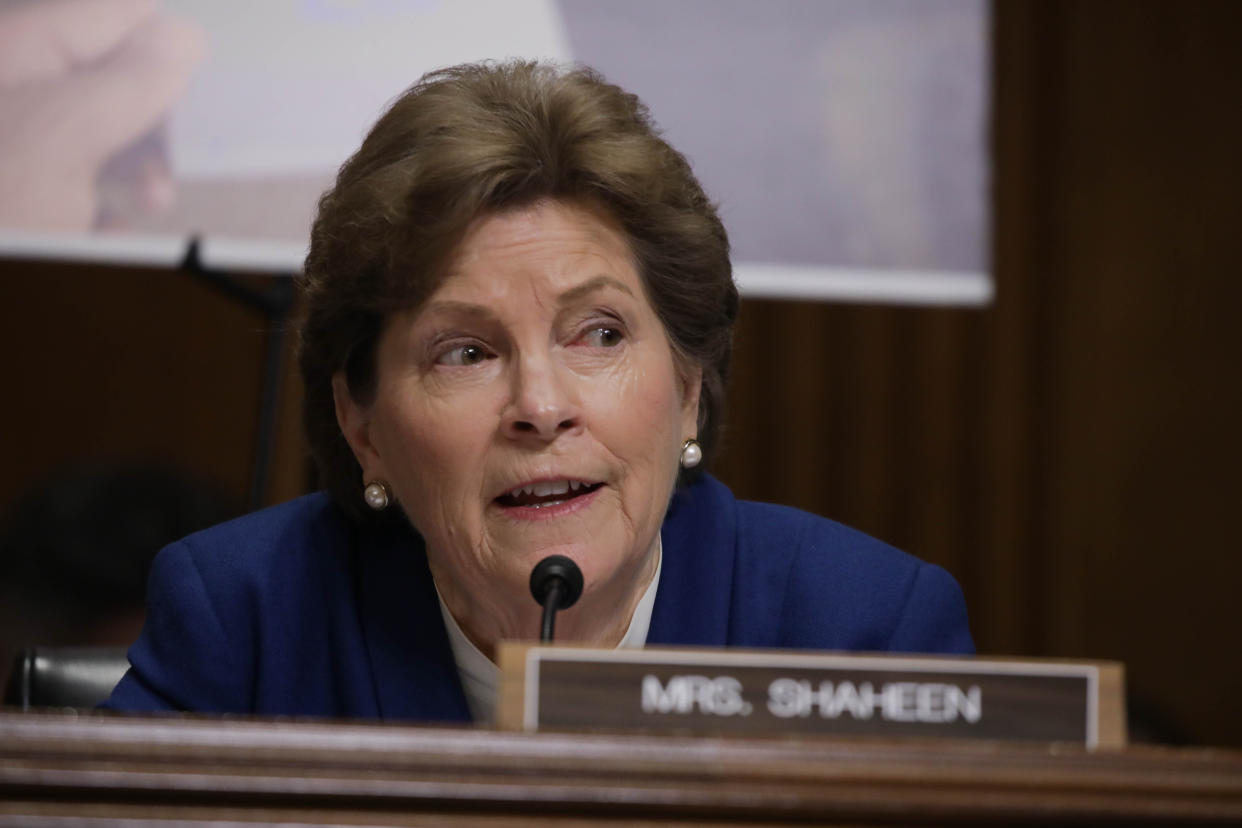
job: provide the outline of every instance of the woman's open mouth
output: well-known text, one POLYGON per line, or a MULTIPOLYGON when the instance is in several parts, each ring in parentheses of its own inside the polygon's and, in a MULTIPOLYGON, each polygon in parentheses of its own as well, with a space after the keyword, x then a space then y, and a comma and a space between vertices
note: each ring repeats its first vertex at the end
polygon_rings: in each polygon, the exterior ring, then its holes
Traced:
POLYGON ((562 480, 543 481, 518 487, 496 498, 496 502, 502 507, 515 508, 541 509, 563 504, 594 492, 601 487, 603 483, 589 483, 577 480, 561 479, 562 480))

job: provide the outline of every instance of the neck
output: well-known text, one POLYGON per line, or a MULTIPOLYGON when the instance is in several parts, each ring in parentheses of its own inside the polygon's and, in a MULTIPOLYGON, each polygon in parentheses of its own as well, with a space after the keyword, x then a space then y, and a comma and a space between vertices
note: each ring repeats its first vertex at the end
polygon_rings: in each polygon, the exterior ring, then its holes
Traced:
MULTIPOLYGON (((603 585, 588 584, 576 606, 557 613, 557 640, 598 647, 613 648, 622 641, 630 625, 636 607, 655 576, 661 550, 658 534, 652 547, 641 563, 636 576, 619 573, 612 583, 603 585)), ((462 590, 453 588, 448 581, 436 578, 437 589, 446 608, 471 643, 494 663, 497 644, 503 640, 539 641, 541 610, 528 595, 515 606, 511 602, 490 600, 495 596, 467 596, 462 590)))

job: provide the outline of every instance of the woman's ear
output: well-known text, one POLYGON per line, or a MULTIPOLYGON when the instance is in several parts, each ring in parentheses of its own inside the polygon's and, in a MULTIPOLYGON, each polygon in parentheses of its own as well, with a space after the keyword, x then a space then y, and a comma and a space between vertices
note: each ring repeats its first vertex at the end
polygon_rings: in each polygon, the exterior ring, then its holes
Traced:
POLYGON ((357 403, 351 394, 343 372, 337 372, 332 378, 332 385, 336 418, 340 429, 362 470, 364 480, 387 479, 384 473, 382 459, 371 438, 371 419, 368 411, 357 403))
POLYGON ((702 378, 702 369, 697 366, 682 373, 682 397, 683 439, 698 438, 698 431, 699 410, 702 378))

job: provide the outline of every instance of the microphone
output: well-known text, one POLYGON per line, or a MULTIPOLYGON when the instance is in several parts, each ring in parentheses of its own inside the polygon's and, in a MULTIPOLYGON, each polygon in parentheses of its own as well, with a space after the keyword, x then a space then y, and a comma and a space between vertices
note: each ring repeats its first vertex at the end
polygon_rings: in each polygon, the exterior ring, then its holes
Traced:
POLYGON ((530 581, 530 587, 533 598, 543 607, 540 642, 552 642, 554 633, 554 621, 556 610, 572 607, 581 595, 583 590, 583 576, 579 567, 572 559, 561 555, 551 555, 540 561, 532 570, 530 581))

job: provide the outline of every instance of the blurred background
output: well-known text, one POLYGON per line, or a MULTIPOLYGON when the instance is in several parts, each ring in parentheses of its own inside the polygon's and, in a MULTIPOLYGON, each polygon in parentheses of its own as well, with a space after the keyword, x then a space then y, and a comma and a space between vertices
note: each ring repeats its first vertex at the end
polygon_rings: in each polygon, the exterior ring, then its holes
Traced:
MULTIPOLYGON (((753 290, 743 303, 725 454, 717 472, 742 497, 788 503, 849 523, 950 570, 964 587, 980 653, 1113 659, 1126 662, 1132 703, 1148 739, 1242 747, 1242 722, 1232 702, 1242 692, 1239 527, 1242 396, 1239 380, 1242 237, 1242 4, 1229 1, 994 0, 987 9, 984 62, 991 169, 941 177, 932 188, 952 226, 973 228, 979 248, 937 241, 940 231, 909 234, 910 221, 898 221, 887 245, 860 237, 851 222, 868 211, 833 218, 840 238, 863 239, 839 265, 884 268, 922 264, 938 272, 983 275, 956 305, 771 299, 753 290), (972 225, 971 193, 984 199, 972 225)), ((160 544, 259 502, 280 502, 314 488, 298 420, 300 396, 280 315, 279 268, 257 263, 228 286, 177 267, 180 251, 148 266, 53 259, 11 251, 0 259, 0 344, 10 356, 3 407, 7 473, 0 478, 0 672, 22 644, 129 643, 140 620, 140 573, 160 544), (266 402, 274 424, 261 475, 255 476, 266 381, 283 372, 286 380, 266 402), (274 302, 239 301, 238 286, 274 302)), ((757 262, 798 241, 743 235, 738 247, 757 262)), ((158 203, 162 172, 136 162, 158 203)), ((821 263, 817 249, 807 244, 791 264, 821 263)), ((568 37, 588 38, 565 3, 568 37)), ((601 61, 617 42, 600 39, 601 61)), ((888 215, 886 194, 871 214, 888 215)), ((114 202, 133 210, 133 193, 114 202)))

